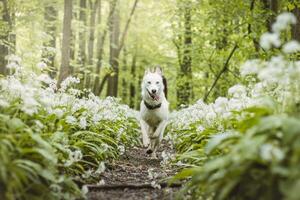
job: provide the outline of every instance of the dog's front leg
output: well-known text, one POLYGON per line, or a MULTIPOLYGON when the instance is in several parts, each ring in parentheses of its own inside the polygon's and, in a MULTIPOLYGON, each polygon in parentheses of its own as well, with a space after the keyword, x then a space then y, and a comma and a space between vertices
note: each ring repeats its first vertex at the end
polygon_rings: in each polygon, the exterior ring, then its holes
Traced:
POLYGON ((160 144, 163 137, 163 134, 167 124, 167 120, 163 120, 158 126, 153 135, 151 138, 151 146, 153 147, 151 147, 153 151, 152 153, 152 157, 155 158, 156 158, 156 152, 160 144))
POLYGON ((143 120, 140 120, 141 129, 142 135, 142 139, 144 147, 148 147, 150 143, 149 137, 148 135, 148 131, 149 127, 147 123, 143 120))
POLYGON ((162 120, 164 121, 161 121, 154 133, 152 137, 154 138, 158 138, 157 137, 162 139, 163 134, 167 124, 167 120, 162 120))

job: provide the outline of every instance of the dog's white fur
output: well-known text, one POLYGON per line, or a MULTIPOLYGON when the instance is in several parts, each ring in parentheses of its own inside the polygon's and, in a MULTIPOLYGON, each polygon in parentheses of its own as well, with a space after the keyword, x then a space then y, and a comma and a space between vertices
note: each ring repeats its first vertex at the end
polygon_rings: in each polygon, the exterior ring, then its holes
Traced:
POLYGON ((148 148, 146 153, 152 153, 152 157, 156 158, 156 151, 159 146, 162 139, 165 128, 166 127, 169 113, 169 103, 166 99, 164 92, 164 86, 162 76, 162 72, 160 68, 156 68, 154 72, 150 72, 149 70, 146 70, 142 83, 142 99, 140 107, 140 121, 142 136, 143 145, 148 148), (148 105, 155 106, 161 104, 159 108, 152 109, 148 109, 145 104, 145 100, 148 105), (151 97, 152 91, 156 90, 155 98, 151 97))

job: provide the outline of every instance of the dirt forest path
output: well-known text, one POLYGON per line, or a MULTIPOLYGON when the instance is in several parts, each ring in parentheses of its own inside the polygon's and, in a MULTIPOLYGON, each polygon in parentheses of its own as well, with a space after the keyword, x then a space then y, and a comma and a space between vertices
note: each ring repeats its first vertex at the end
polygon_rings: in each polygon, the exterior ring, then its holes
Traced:
POLYGON ((167 179, 176 173, 176 169, 161 166, 162 156, 162 151, 173 153, 167 142, 163 142, 158 151, 158 159, 153 159, 146 155, 144 148, 136 147, 126 150, 125 154, 118 160, 108 165, 106 170, 100 177, 99 181, 105 182, 104 184, 88 185, 89 190, 88 199, 93 200, 159 200, 171 200, 175 199, 175 194, 180 188, 179 184, 168 185, 166 179, 167 179))

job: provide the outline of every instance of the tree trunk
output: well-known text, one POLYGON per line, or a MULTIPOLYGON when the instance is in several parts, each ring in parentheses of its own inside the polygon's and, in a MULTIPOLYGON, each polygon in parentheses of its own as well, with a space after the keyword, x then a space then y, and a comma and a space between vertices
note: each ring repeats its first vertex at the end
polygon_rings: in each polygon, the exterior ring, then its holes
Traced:
MULTIPOLYGON (((94 94, 96 94, 96 96, 99 92, 98 89, 99 91, 100 73, 101 65, 103 54, 104 41, 105 37, 104 37, 102 42, 102 32, 100 28, 98 28, 97 45, 96 53, 97 59, 95 74, 95 77, 93 89, 94 94)), ((98 26, 100 26, 102 22, 102 4, 101 0, 99 1, 98 16, 98 26)), ((105 33, 106 36, 106 27, 104 31, 105 33)))
POLYGON ((133 108, 134 108, 135 104, 136 94, 136 65, 137 54, 136 51, 134 55, 133 55, 131 67, 131 72, 130 87, 129 104, 130 107, 133 108))
POLYGON ((127 83, 128 78, 126 73, 127 71, 127 56, 128 56, 126 47, 124 45, 123 51, 122 68, 122 75, 123 73, 121 84, 122 90, 121 94, 121 98, 123 102, 123 103, 127 104, 128 100, 128 81, 127 83))
POLYGON ((64 3, 64 12, 63 27, 63 31, 62 48, 61 65, 59 74, 58 83, 57 85, 60 86, 61 82, 70 75, 70 51, 71 35, 71 31, 72 11, 72 0, 65 0, 64 3))
POLYGON ((78 58, 77 62, 79 65, 79 70, 81 85, 83 89, 84 86, 84 71, 86 63, 87 58, 86 53, 86 33, 87 19, 86 15, 87 9, 87 0, 80 0, 79 23, 79 45, 78 58))
POLYGON ((300 41, 300 11, 299 7, 295 7, 292 11, 292 12, 295 16, 297 19, 297 23, 294 25, 292 25, 292 39, 297 40, 299 43, 300 41))
MULTIPOLYGON (((76 61, 77 57, 76 56, 76 47, 78 35, 78 29, 77 24, 73 24, 76 26, 71 27, 71 31, 70 48, 70 75, 74 75, 76 72, 76 67, 74 65, 76 61)), ((74 18, 75 21, 78 21, 79 17, 78 9, 72 9, 72 19, 74 18)), ((73 1, 72 7, 74 8, 78 8, 79 6, 78 1, 73 1)))
POLYGON ((45 63, 46 63, 50 70, 49 75, 51 78, 55 78, 56 74, 57 74, 57 70, 55 66, 55 51, 51 51, 55 49, 56 49, 56 30, 57 32, 56 23, 58 13, 53 4, 50 3, 45 5, 44 15, 45 23, 44 25, 45 31, 50 37, 48 41, 44 42, 43 46, 42 58, 45 63), (49 52, 49 49, 53 49, 51 50, 49 52))
MULTIPOLYGON (((258 42, 256 37, 254 36, 252 36, 252 40, 255 50, 258 55, 259 52, 259 42, 258 42)), ((253 11, 255 6, 255 0, 252 0, 250 3, 250 9, 251 15, 253 15, 253 11)), ((248 25, 247 30, 248 28, 248 34, 250 35, 252 32, 252 22, 249 22, 248 25)))
POLYGON ((107 96, 112 96, 116 97, 118 93, 118 83, 119 63, 118 58, 119 52, 118 54, 119 45, 120 25, 119 7, 117 4, 117 7, 114 12, 111 21, 109 25, 110 39, 110 48, 109 63, 113 71, 108 78, 107 92, 107 96))
MULTIPOLYGON (((94 83, 94 88, 93 90, 96 95, 100 95, 101 92, 103 87, 104 83, 100 84, 100 72, 102 64, 104 48, 105 39, 108 31, 108 28, 113 16, 113 14, 115 10, 117 2, 117 0, 115 0, 111 3, 111 7, 106 23, 107 23, 105 29, 104 28, 103 33, 99 30, 98 34, 97 53, 97 60, 96 71, 96 75, 94 83)), ((99 10, 99 17, 101 17, 101 4, 98 5, 100 5, 99 10)), ((108 78, 105 74, 105 82, 108 78)), ((102 19, 99 19, 99 24, 101 20, 102 19)))
POLYGON ((136 94, 136 64, 137 52, 135 52, 132 58, 132 60, 130 72, 131 76, 130 80, 129 93, 129 106, 132 108, 134 108, 135 104, 136 94))
POLYGON ((275 21, 276 17, 278 13, 278 0, 262 0, 263 6, 264 4, 264 9, 268 11, 271 11, 271 14, 266 21, 266 26, 269 32, 273 31, 272 30, 272 25, 275 21))
POLYGON ((88 50, 88 61, 87 72, 85 76, 85 86, 86 88, 90 88, 91 86, 91 79, 93 68, 94 49, 95 34, 95 30, 96 16, 99 0, 96 0, 94 4, 92 1, 93 0, 91 0, 89 1, 91 14, 90 19, 89 31, 88 50))
POLYGON ((16 16, 15 18, 15 12, 11 12, 10 15, 10 27, 9 42, 10 43, 9 54, 15 54, 16 52, 16 35, 15 31, 12 30, 15 28, 16 21, 15 20, 16 16))
MULTIPOLYGON (((137 87, 138 88, 141 86, 143 78, 144 72, 144 71, 139 70, 140 72, 138 76, 138 80, 137 87)), ((135 105, 136 110, 140 110, 140 101, 136 101, 136 107, 135 105)))
POLYGON ((4 24, 5 25, 1 28, 2 30, 2 32, 0 36, 0 74, 5 75, 7 74, 7 70, 6 68, 7 62, 6 57, 9 53, 9 45, 10 47, 9 41, 9 37, 11 32, 12 27, 10 13, 9 9, 8 0, 0 0, 3 6, 2 15, 2 21, 4 24))
POLYGON ((182 105, 182 104, 186 105, 189 104, 192 96, 192 59, 191 55, 192 39, 192 35, 191 28, 192 30, 191 19, 191 8, 189 2, 186 2, 184 9, 184 22, 183 51, 183 56, 179 71, 177 77, 177 102, 178 106, 182 105))

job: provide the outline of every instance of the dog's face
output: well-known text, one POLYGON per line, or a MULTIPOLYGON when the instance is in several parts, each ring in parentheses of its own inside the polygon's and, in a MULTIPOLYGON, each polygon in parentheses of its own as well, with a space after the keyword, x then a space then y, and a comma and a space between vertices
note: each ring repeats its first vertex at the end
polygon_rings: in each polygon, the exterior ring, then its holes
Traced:
POLYGON ((157 69, 153 72, 148 71, 150 70, 146 70, 143 80, 142 88, 143 92, 143 97, 144 95, 148 95, 154 100, 159 100, 160 96, 164 89, 161 70, 159 68, 155 68, 157 69))

